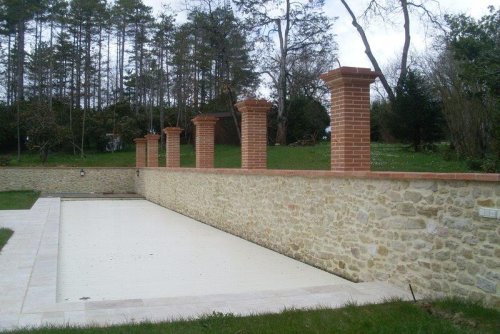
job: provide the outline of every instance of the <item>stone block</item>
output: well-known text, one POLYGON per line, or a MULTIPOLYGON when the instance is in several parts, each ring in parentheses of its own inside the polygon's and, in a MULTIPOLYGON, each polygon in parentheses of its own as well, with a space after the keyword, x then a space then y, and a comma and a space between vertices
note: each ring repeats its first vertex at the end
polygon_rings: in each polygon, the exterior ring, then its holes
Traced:
POLYGON ((413 203, 405 202, 401 203, 400 202, 397 206, 398 213, 401 215, 406 216, 414 216, 416 215, 416 211, 415 207, 413 203))
POLYGON ((476 286, 480 289, 488 293, 496 293, 497 289, 497 285, 498 281, 496 281, 490 280, 481 276, 478 276, 476 282, 476 286))
POLYGON ((422 196, 420 193, 413 191, 405 191, 403 197, 405 201, 409 201, 414 203, 418 203, 422 198, 422 196))

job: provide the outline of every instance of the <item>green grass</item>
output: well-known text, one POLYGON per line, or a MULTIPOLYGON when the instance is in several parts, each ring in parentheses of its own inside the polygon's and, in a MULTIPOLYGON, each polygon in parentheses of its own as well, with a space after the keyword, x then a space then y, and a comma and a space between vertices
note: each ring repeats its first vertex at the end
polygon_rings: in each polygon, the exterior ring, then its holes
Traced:
POLYGON ((42 163, 38 154, 27 152, 23 152, 19 162, 14 158, 16 154, 11 154, 12 160, 10 161, 9 166, 29 167, 34 166, 61 167, 71 166, 86 167, 131 167, 135 166, 135 151, 127 150, 128 151, 111 152, 88 152, 83 159, 80 156, 67 153, 57 152, 49 154, 47 162, 42 163))
POLYGON ((8 191, 6 192, 0 192, 0 210, 9 210, 30 209, 35 202, 38 198, 40 193, 36 191, 8 191))
POLYGON ((0 252, 5 245, 14 232, 11 230, 7 228, 0 228, 0 252))
MULTIPOLYGON (((5 192, 0 192, 0 210, 9 210, 26 209, 30 209, 35 202, 39 196, 39 192, 33 191, 9 191, 5 192)), ((0 228, 0 251, 7 242, 14 232, 12 230, 5 228, 0 228)))
MULTIPOLYGON (((445 159, 446 145, 440 145, 437 152, 414 152, 405 145, 397 144, 385 144, 373 143, 371 147, 372 155, 372 170, 377 171, 443 172, 470 172, 465 162, 455 159, 445 159)), ((268 146, 268 169, 330 170, 330 143, 321 143, 315 146, 300 147, 280 146, 268 146)), ((71 154, 53 153, 45 164, 41 163, 37 154, 23 153, 20 163, 12 159, 10 166, 49 166, 106 167, 133 167, 135 163, 135 151, 129 150, 111 153, 105 152, 89 152, 84 159, 71 154)), ((241 150, 239 146, 217 145, 215 155, 215 168, 241 168, 241 150)), ((195 167, 195 153, 192 145, 181 145, 181 167, 195 167)), ((165 154, 163 150, 160 154, 160 166, 165 166, 165 154)))
POLYGON ((470 172, 465 161, 455 159, 445 159, 446 145, 437 146, 438 152, 416 152, 404 145, 398 144, 385 144, 373 143, 371 146, 371 160, 372 170, 381 171, 400 171, 423 172, 470 172))
POLYGON ((80 328, 73 327, 57 328, 48 328, 14 331, 9 333, 42 333, 59 334, 68 333, 77 334, 106 333, 112 334, 125 333, 181 333, 185 334, 204 333, 241 333, 301 333, 441 333, 497 333, 500 325, 500 312, 493 310, 474 306, 475 312, 468 312, 469 304, 458 305, 435 302, 425 306, 408 302, 392 301, 383 304, 359 306, 352 304, 339 309, 295 310, 288 310, 278 314, 274 314, 240 317, 228 314, 213 314, 197 320, 166 323, 142 323, 101 328, 92 327, 80 328), (443 313, 434 312, 436 307, 442 307, 443 313))

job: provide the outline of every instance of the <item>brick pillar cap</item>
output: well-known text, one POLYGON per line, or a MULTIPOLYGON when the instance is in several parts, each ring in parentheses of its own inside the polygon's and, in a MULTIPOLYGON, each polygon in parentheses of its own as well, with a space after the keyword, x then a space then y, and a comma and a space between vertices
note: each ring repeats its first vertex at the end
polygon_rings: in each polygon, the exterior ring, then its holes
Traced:
POLYGON ((136 143, 145 143, 147 141, 146 138, 135 138, 133 141, 136 143))
POLYGON ((174 134, 176 133, 180 133, 184 130, 182 128, 178 127, 167 127, 163 129, 163 132, 167 134, 168 133, 174 134))
POLYGON ((145 135, 145 138, 148 140, 158 140, 160 137, 160 135, 156 134, 149 134, 145 135))
POLYGON ((246 99, 241 101, 240 101, 235 104, 236 107, 240 112, 257 111, 265 112, 269 111, 272 106, 272 103, 264 99, 246 99))
POLYGON ((320 75, 320 78, 324 81, 328 83, 332 81, 344 78, 362 79, 372 82, 380 75, 380 73, 373 71, 369 68, 347 67, 341 67, 336 69, 320 75))
POLYGON ((199 115, 192 119, 192 121, 195 125, 202 124, 208 124, 212 123, 215 124, 218 119, 217 117, 208 115, 199 115))

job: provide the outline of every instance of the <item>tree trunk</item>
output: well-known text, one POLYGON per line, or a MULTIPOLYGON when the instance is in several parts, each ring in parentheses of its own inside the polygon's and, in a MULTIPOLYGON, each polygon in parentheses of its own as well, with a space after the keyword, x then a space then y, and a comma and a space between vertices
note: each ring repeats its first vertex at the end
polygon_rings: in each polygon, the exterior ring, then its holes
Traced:
POLYGON ((49 74, 49 85, 48 83, 49 91, 49 111, 52 115, 53 103, 53 96, 52 92, 53 88, 52 86, 53 74, 53 55, 54 53, 52 49, 53 47, 53 20, 52 18, 50 25, 50 47, 49 74))
POLYGON ((98 51, 98 60, 97 81, 97 110, 100 111, 102 110, 102 95, 101 93, 102 89, 101 78, 102 80, 101 72, 101 68, 102 48, 102 24, 100 24, 99 29, 98 51))
POLYGON ((400 73, 398 81, 398 84, 400 84, 402 79, 406 77, 407 71, 407 61, 410 44, 410 38, 411 40, 410 31, 410 20, 409 16, 407 0, 400 0, 403 12, 404 20, 404 28, 405 36, 403 48, 402 52, 400 69, 400 73))
POLYGON ((119 87, 120 93, 119 91, 120 97, 120 101, 121 99, 122 101, 124 92, 123 88, 124 74, 123 76, 124 68, 124 61, 125 41, 125 24, 124 22, 122 28, 121 32, 120 49, 119 70, 119 87))
POLYGON ((90 81, 91 59, 91 29, 90 20, 86 22, 85 33, 85 53, 84 76, 84 106, 82 120, 81 146, 80 148, 81 156, 83 159, 84 155, 84 144, 85 132, 86 114, 90 107, 90 81))
POLYGON ((6 91, 7 105, 10 106, 12 102, 12 94, 11 69, 11 35, 9 31, 8 37, 8 41, 7 62, 7 89, 6 91))
POLYGON ((286 83, 287 69, 288 41, 290 25, 290 0, 286 0, 286 11, 284 20, 285 25, 284 32, 281 25, 282 23, 280 19, 276 20, 278 34, 280 47, 280 58, 278 84, 278 106, 276 143, 282 145, 286 145, 287 130, 286 123, 287 123, 286 110, 287 82, 286 83))
POLYGON ((229 104, 230 104, 229 108, 231 112, 232 117, 238 137, 238 139, 241 146, 241 131, 239 123, 236 114, 236 109, 235 105, 237 101, 236 100, 232 91, 231 87, 228 86, 227 88, 229 99, 229 104))
MULTIPOLYGON (((38 84, 38 75, 39 75, 38 71, 40 70, 38 64, 38 54, 37 58, 33 59, 34 71, 32 89, 32 95, 35 96, 39 101, 39 99, 41 95, 39 92, 37 95, 37 87, 42 86, 38 84)), ((36 56, 38 48, 38 22, 37 17, 36 15, 35 22, 34 43, 34 48, 33 46, 34 52, 33 52, 36 56)))
POLYGON ((134 110, 136 115, 138 115, 138 110, 139 110, 138 106, 139 102, 139 94, 140 90, 139 85, 139 56, 138 35, 138 26, 136 22, 135 26, 134 39, 134 55, 135 77, 135 82, 134 103, 134 110))
POLYGON ((80 53, 82 50, 81 43, 82 45, 81 39, 82 41, 82 27, 80 23, 78 30, 76 53, 75 55, 77 63, 76 70, 76 81, 75 102, 75 107, 80 109, 81 99, 81 57, 80 53))
POLYGON ((108 31, 107 38, 107 54, 106 73, 106 105, 109 106, 110 102, 110 43, 111 33, 112 32, 108 31))
POLYGON ((17 83, 17 99, 21 101, 24 100, 24 71, 25 51, 24 47, 25 41, 25 22, 21 20, 18 24, 17 47, 18 58, 17 79, 16 77, 17 83))
POLYGON ((158 89, 159 93, 158 94, 158 104, 160 111, 160 146, 163 151, 165 139, 165 135, 163 131, 164 125, 164 113, 163 104, 164 96, 164 92, 163 88, 164 84, 163 64, 164 60, 163 54, 164 50, 163 47, 163 43, 161 43, 159 52, 158 57, 159 69, 158 74, 159 72, 158 89))
POLYGON ((85 29, 85 50, 84 73, 84 108, 88 110, 90 107, 90 103, 91 93, 90 95, 91 87, 91 33, 91 29, 90 22, 87 22, 85 29))
POLYGON ((86 115, 86 111, 85 107, 83 111, 82 124, 82 130, 81 139, 80 156, 82 158, 84 158, 84 143, 85 127, 86 115))
POLYGON ((17 145, 17 161, 20 161, 21 148, 20 125, 20 104, 24 99, 24 64, 25 52, 24 48, 25 36, 25 24, 24 20, 20 20, 18 24, 17 38, 18 66, 17 70, 16 109, 17 145))

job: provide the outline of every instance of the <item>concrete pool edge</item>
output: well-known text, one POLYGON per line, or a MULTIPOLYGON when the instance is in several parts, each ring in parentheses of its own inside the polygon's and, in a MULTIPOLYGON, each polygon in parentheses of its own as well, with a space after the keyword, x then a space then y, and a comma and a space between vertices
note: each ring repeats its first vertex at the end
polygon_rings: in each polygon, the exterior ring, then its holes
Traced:
POLYGON ((32 265, 21 307, 18 312, 0 312, 0 329, 9 329, 27 326, 56 325, 86 325, 91 324, 106 325, 138 321, 158 321, 194 317, 214 312, 232 313, 240 315, 281 311, 285 308, 310 308, 319 306, 338 307, 354 300, 360 304, 381 302, 385 298, 397 297, 405 299, 409 299, 409 294, 387 283, 377 282, 311 287, 301 289, 262 291, 258 293, 244 293, 212 295, 139 299, 131 299, 61 303, 56 303, 58 266, 60 218, 61 198, 44 198, 39 200, 29 212, 33 220, 37 219, 41 225, 32 236, 38 238, 37 249, 33 253, 32 265))

